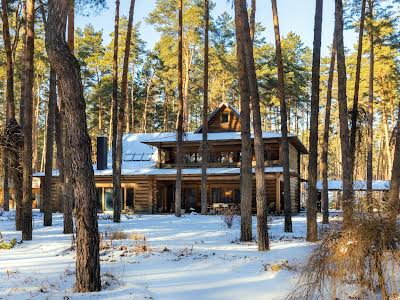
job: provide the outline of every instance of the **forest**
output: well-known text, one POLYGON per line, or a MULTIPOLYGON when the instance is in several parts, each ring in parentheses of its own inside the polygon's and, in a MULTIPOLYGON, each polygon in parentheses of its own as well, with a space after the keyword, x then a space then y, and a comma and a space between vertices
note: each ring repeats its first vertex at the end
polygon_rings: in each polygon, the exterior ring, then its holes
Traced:
POLYGON ((313 21, 313 44, 309 45, 295 29, 283 35, 281 23, 291 23, 279 15, 280 8, 290 6, 290 1, 226 0, 231 10, 216 13, 216 0, 155 0, 148 15, 140 22, 136 20, 138 2, 132 1, 80 0, 1 0, 0 57, 0 273, 0 299, 56 299, 63 295, 69 299, 82 292, 100 298, 143 299, 309 299, 329 297, 335 299, 398 299, 400 292, 400 200, 400 109, 399 2, 395 0, 310 0, 315 8, 313 21), (89 21, 81 27, 76 24, 77 17, 87 18, 105 11, 112 11, 113 25, 110 36, 89 21), (222 104, 230 110, 226 123, 237 115, 240 125, 234 130, 215 131, 213 117, 224 123, 222 104), (141 29, 144 25, 153 27, 159 37, 151 47, 141 29), (100 150, 105 140, 105 155, 105 171, 99 168, 100 150), (324 19, 328 3, 333 4, 332 25, 324 19), (269 147, 277 142, 277 160, 272 163, 269 147), (329 50, 324 51, 321 41, 331 31, 329 50), (135 207, 148 200, 149 215, 135 207), (261 13, 272 16, 272 23, 259 22, 261 13), (148 165, 144 158, 151 147, 153 166, 148 165), (51 276, 63 274, 68 278, 62 282, 51 280, 51 276), (217 276, 196 261, 202 261, 219 272, 217 276), (38 253, 28 258, 38 245, 49 254, 38 253), (28 276, 33 277, 26 288, 18 287, 28 276), (357 38, 353 44, 345 40, 349 32, 357 38), (130 193, 134 193, 132 211, 128 210, 130 193), (113 211, 98 207, 106 204, 108 198, 113 211), (39 265, 42 271, 35 275, 32 270, 39 265), (195 292, 185 289, 193 281, 195 292), (221 260, 226 260, 232 269, 227 270, 221 260), (56 265, 52 271, 47 259, 56 265))

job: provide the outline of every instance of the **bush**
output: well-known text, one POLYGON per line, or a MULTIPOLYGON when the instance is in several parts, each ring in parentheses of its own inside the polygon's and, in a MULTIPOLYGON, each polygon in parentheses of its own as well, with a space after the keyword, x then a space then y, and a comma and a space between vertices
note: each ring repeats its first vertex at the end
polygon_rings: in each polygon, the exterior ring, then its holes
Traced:
POLYGON ((346 293, 350 290, 355 291, 362 298, 370 299, 380 295, 384 299, 388 299, 392 296, 398 295, 400 288, 398 284, 400 267, 400 225, 392 223, 377 213, 369 212, 362 212, 355 215, 351 226, 344 228, 337 224, 326 232, 320 244, 313 252, 301 275, 296 291, 289 295, 289 299, 311 299, 328 294, 333 298, 347 298, 346 293))
POLYGON ((17 243, 16 239, 13 239, 9 242, 0 242, 0 249, 4 249, 8 250, 13 248, 16 244, 17 243))

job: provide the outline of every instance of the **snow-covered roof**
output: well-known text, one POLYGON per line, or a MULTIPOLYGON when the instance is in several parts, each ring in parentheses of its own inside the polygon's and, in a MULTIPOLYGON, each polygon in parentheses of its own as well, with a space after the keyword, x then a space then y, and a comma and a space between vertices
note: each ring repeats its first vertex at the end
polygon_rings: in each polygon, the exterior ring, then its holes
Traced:
MULTIPOLYGON (((372 190, 378 191, 382 191, 389 190, 390 188, 390 181, 388 180, 376 180, 372 182, 372 190)), ((340 180, 328 180, 328 190, 336 191, 344 189, 343 188, 343 182, 340 180)), ((367 182, 365 181, 359 181, 359 180, 353 182, 353 186, 354 190, 359 191, 366 191, 367 189, 367 182)), ((317 190, 321 190, 323 189, 323 185, 321 180, 317 180, 317 190)), ((309 184, 305 183, 305 187, 307 188, 309 184)))
MULTIPOLYGON (((176 174, 176 169, 162 168, 157 168, 158 151, 157 147, 150 145, 162 142, 171 142, 176 141, 176 132, 167 132, 165 133, 148 133, 124 134, 123 139, 123 151, 122 174, 126 176, 157 175, 172 175, 176 174)), ((223 133, 209 133, 208 139, 212 141, 227 140, 240 140, 240 132, 225 132, 223 133)), ((107 169, 103 170, 97 170, 97 166, 95 163, 93 166, 95 176, 112 176, 112 154, 109 150, 107 158, 107 169)), ((208 174, 213 175, 236 174, 240 174, 240 168, 208 168, 208 174)), ((189 133, 185 135, 185 141, 201 141, 202 134, 189 133)), ((183 170, 183 174, 190 175, 196 175, 201 174, 201 168, 188 168, 183 170)), ((265 173, 279 173, 283 172, 281 167, 265 167, 265 173)), ((278 133, 264 132, 262 136, 266 139, 271 138, 278 138, 282 135, 278 133)), ((44 177, 44 172, 34 174, 35 177, 44 177)), ((58 170, 53 170, 53 176, 58 176, 58 170)))
MULTIPOLYGON (((219 132, 215 133, 208 133, 207 137, 208 141, 214 141, 237 140, 241 140, 241 132, 219 132)), ((177 142, 177 137, 175 132, 171 132, 169 133, 165 133, 159 134, 153 137, 143 138, 143 142, 150 144, 162 143, 171 142, 177 142)), ((184 142, 197 142, 202 141, 202 133, 186 133, 184 136, 184 142)), ((273 139, 282 137, 281 133, 271 132, 263 132, 263 139, 273 139)), ((252 133, 250 138, 254 138, 254 134, 252 133)), ((289 135, 289 137, 296 137, 293 135, 289 135)))

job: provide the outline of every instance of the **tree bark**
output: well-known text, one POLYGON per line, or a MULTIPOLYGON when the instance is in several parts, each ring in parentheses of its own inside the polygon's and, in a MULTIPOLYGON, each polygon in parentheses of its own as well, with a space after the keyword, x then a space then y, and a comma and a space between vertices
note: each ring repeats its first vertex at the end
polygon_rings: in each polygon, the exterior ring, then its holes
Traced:
MULTIPOLYGON (((14 89, 14 68, 13 63, 11 42, 9 26, 7 7, 7 0, 2 0, 2 13, 3 35, 3 41, 6 54, 6 74, 7 78, 6 83, 6 127, 8 124, 8 122, 13 115, 15 119, 14 89)), ((9 200, 10 196, 8 179, 9 181, 10 161, 10 151, 8 151, 7 146, 3 146, 3 189, 4 209, 9 212, 9 200)))
POLYGON ((256 21, 255 19, 256 13, 256 0, 251 0, 250 19, 249 17, 250 23, 250 36, 253 43, 254 41, 256 25, 256 21))
POLYGON ((237 57, 239 73, 240 101, 240 111, 241 133, 242 144, 241 147, 241 157, 240 176, 241 186, 240 190, 241 202, 240 206, 241 216, 241 242, 252 241, 252 158, 252 154, 250 128, 250 92, 249 81, 247 75, 245 42, 243 38, 242 30, 243 26, 243 20, 241 13, 242 0, 235 0, 235 17, 237 48, 237 57))
POLYGON ((182 0, 178 0, 178 40, 179 38, 178 47, 178 89, 179 93, 178 104, 177 127, 176 125, 177 135, 177 151, 176 156, 177 170, 175 192, 175 217, 181 217, 182 177, 182 169, 183 155, 182 151, 183 137, 184 110, 183 87, 183 70, 182 66, 183 62, 182 58, 183 44, 183 5, 182 0))
POLYGON ((258 251, 265 251, 269 250, 269 243, 267 221, 267 202, 265 190, 265 166, 264 151, 265 151, 262 131, 262 127, 260 107, 260 99, 254 60, 253 45, 253 41, 251 37, 251 31, 248 20, 247 8, 246 1, 241 1, 238 4, 242 27, 238 31, 242 36, 245 57, 243 59, 245 60, 247 77, 249 82, 250 97, 253 114, 254 144, 254 149, 256 161, 255 176, 256 174, 256 195, 257 217, 258 247, 258 251))
POLYGON ((204 0, 204 17, 205 25, 204 32, 205 36, 204 61, 204 69, 203 92, 203 118, 202 141, 202 152, 201 156, 202 158, 201 165, 202 169, 201 182, 201 212, 203 215, 207 214, 207 178, 208 156, 208 104, 209 72, 209 0, 204 0))
POLYGON ((372 191, 373 169, 373 134, 374 104, 374 46, 373 23, 373 1, 369 0, 369 19, 370 24, 368 34, 370 46, 369 60, 370 64, 369 71, 369 89, 368 112, 368 129, 367 152, 367 204, 369 209, 372 210, 373 206, 372 191))
POLYGON ((353 182, 351 166, 351 159, 349 145, 348 114, 346 89, 347 83, 343 33, 343 5, 342 0, 335 0, 335 19, 337 28, 336 33, 337 63, 338 81, 338 96, 339 112, 340 134, 342 162, 343 197, 342 204, 344 213, 343 216, 343 222, 345 227, 351 225, 351 223, 353 212, 353 182))
POLYGON ((336 56, 336 27, 335 29, 332 46, 329 73, 328 77, 327 94, 325 112, 325 120, 323 137, 323 141, 321 163, 321 170, 323 181, 322 202, 323 220, 323 224, 329 224, 329 208, 328 185, 328 156, 329 144, 330 122, 331 107, 332 97, 332 93, 334 72, 335 68, 336 56))
MULTIPOLYGON (((71 174, 71 157, 70 150, 68 147, 68 136, 65 112, 65 102, 61 97, 61 112, 63 116, 62 119, 63 120, 62 124, 63 128, 62 133, 63 133, 62 137, 63 155, 63 165, 64 169, 63 171, 64 181, 62 186, 64 223, 64 227, 63 234, 70 234, 74 232, 73 216, 74 200, 73 189, 72 185, 74 179, 71 174)), ((69 50, 73 53, 74 49, 74 24, 75 0, 69 0, 68 5, 68 26, 67 30, 68 36, 68 41, 67 41, 69 50)), ((62 95, 62 87, 59 83, 59 95, 62 95)))
POLYGON ((289 157, 289 152, 287 119, 286 98, 285 91, 284 74, 284 70, 282 58, 282 50, 280 38, 279 22, 277 6, 276 0, 272 0, 272 5, 274 28, 275 35, 276 53, 276 57, 278 69, 278 94, 280 102, 281 131, 282 135, 282 140, 281 144, 282 150, 283 178, 284 176, 284 201, 285 223, 284 228, 286 232, 292 232, 291 207, 290 182, 289 157))
POLYGON ((359 95, 360 83, 361 67, 362 57, 363 41, 365 20, 366 4, 366 0, 362 0, 362 4, 361 13, 359 33, 358 44, 357 60, 355 78, 354 96, 353 101, 353 106, 351 116, 351 121, 350 144, 350 153, 352 160, 352 172, 354 177, 355 152, 357 129, 358 109, 359 95))
POLYGON ((119 178, 118 179, 119 186, 114 187, 120 190, 119 197, 115 199, 114 204, 113 222, 120 222, 121 208, 122 203, 121 184, 122 161, 123 147, 122 141, 123 137, 125 122, 125 112, 127 101, 128 74, 128 70, 130 51, 132 31, 133 16, 134 12, 135 0, 131 0, 129 12, 128 25, 126 37, 125 50, 124 56, 122 73, 121 90, 121 100, 118 115, 118 120, 116 152, 116 168, 114 176, 119 178))
POLYGON ((99 239, 96 208, 96 194, 91 155, 91 144, 87 129, 85 106, 79 64, 69 48, 65 40, 65 35, 68 6, 68 0, 49 0, 48 5, 49 14, 46 29, 46 48, 50 62, 59 78, 61 97, 65 103, 65 120, 68 138, 66 148, 70 148, 69 155, 71 162, 71 177, 74 181, 72 185, 76 202, 76 226, 77 230, 76 271, 76 288, 78 292, 89 292, 101 290, 100 279, 99 248, 99 239))
POLYGON ((316 0, 316 9, 314 27, 314 37, 313 52, 312 73, 311 100, 310 130, 309 145, 308 185, 307 212, 307 241, 315 242, 318 238, 317 219, 317 207, 318 195, 316 187, 318 172, 318 121, 319 113, 320 91, 320 64, 321 48, 322 26, 322 22, 323 0, 316 0))
POLYGON ((395 128, 395 145, 393 161, 392 170, 391 181, 391 185, 389 193, 387 210, 387 214, 390 222, 395 226, 397 222, 397 216, 399 212, 399 208, 400 204, 399 200, 400 178, 400 104, 399 104, 397 124, 395 128))
POLYGON ((112 122, 112 156, 113 178, 113 209, 116 210, 118 205, 121 201, 121 178, 118 174, 117 142, 118 130, 118 106, 119 108, 118 99, 118 57, 119 23, 119 11, 120 1, 116 0, 115 3, 116 7, 115 14, 114 28, 113 61, 113 73, 112 82, 113 86, 112 95, 112 114, 111 118, 112 122))
POLYGON ((46 143, 45 175, 44 182, 43 190, 44 212, 44 226, 52 226, 52 180, 53 158, 54 139, 55 123, 55 118, 57 102, 56 88, 57 82, 55 72, 52 68, 50 71, 49 94, 48 107, 46 143))
POLYGON ((33 85, 34 69, 33 59, 34 49, 34 23, 35 15, 34 0, 27 0, 26 5, 27 15, 26 24, 26 50, 24 60, 25 79, 24 98, 25 105, 24 112, 24 126, 23 130, 24 138, 24 148, 22 165, 23 167, 23 198, 22 202, 23 210, 22 240, 32 240, 32 120, 33 100, 32 89, 33 85))

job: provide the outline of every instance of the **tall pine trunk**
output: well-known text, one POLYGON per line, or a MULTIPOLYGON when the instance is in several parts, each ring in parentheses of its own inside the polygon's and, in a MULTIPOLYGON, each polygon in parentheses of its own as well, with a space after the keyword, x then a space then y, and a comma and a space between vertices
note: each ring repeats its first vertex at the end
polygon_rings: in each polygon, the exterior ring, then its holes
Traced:
MULTIPOLYGON (((71 174, 71 163, 70 150, 68 147, 68 133, 66 128, 67 126, 65 114, 65 108, 66 110, 65 102, 66 100, 61 98, 61 105, 60 105, 62 116, 63 114, 62 121, 63 120, 62 124, 63 128, 62 133, 63 133, 62 138, 63 153, 64 181, 62 186, 64 222, 64 227, 63 234, 71 234, 74 230, 73 217, 74 199, 73 188, 72 184, 74 179, 71 174)), ((72 54, 74 50, 74 30, 75 8, 75 0, 69 0, 68 9, 68 26, 67 30, 68 38, 68 47, 72 54)), ((62 95, 62 87, 59 83, 59 95, 62 95)))
POLYGON ((272 5, 274 29, 275 34, 276 54, 277 65, 278 75, 278 95, 280 102, 281 131, 282 137, 281 148, 282 146, 282 162, 283 168, 284 190, 284 201, 285 223, 284 228, 286 232, 292 232, 291 208, 290 179, 289 153, 287 116, 288 117, 286 105, 286 99, 284 77, 284 70, 282 58, 282 50, 280 36, 279 22, 277 6, 276 0, 272 0, 272 5))
POLYGON ((356 144, 357 127, 358 111, 359 93, 360 85, 361 67, 362 57, 363 41, 365 20, 366 8, 366 0, 362 0, 361 15, 360 20, 359 35, 358 40, 357 61, 356 65, 355 82, 354 91, 353 106, 351 116, 351 121, 350 144, 350 153, 352 160, 352 172, 354 177, 355 152, 356 144))
POLYGON ((339 113, 340 135, 342 162, 342 169, 343 191, 342 204, 344 213, 343 216, 343 221, 345 227, 351 224, 353 213, 353 183, 351 165, 351 160, 349 143, 348 114, 346 89, 347 83, 345 57, 343 34, 343 5, 342 0, 335 0, 335 9, 336 33, 337 62, 338 82, 338 95, 339 113))
POLYGON ((370 46, 369 61, 370 64, 369 69, 369 89, 368 112, 368 128, 367 151, 367 205, 371 211, 373 206, 372 199, 372 191, 373 169, 373 134, 374 104, 374 47, 373 22, 373 1, 369 0, 369 29, 368 34, 370 46))
MULTIPOLYGON (((119 178, 118 181, 121 185, 121 177, 122 159, 123 147, 122 142, 125 124, 125 111, 127 102, 128 82, 128 70, 130 51, 132 31, 133 16, 134 12, 135 0, 131 0, 129 12, 128 25, 126 37, 125 50, 124 56, 122 73, 121 90, 121 100, 118 115, 117 141, 116 156, 116 173, 113 175, 119 178)), ((120 196, 114 204, 113 222, 120 222, 121 208, 122 202, 121 191, 120 196)), ((121 190, 121 186, 115 187, 121 190)))
POLYGON ((243 34, 243 18, 241 15, 242 0, 235 0, 235 20, 237 47, 237 57, 239 73, 240 101, 240 107, 241 137, 242 141, 241 150, 240 183, 240 191, 241 201, 240 205, 241 217, 241 241, 252 241, 252 157, 252 153, 250 127, 250 89, 246 63, 246 57, 245 42, 243 34))
POLYGON ((117 152, 118 118, 118 114, 117 114, 119 105, 118 102, 118 57, 119 23, 119 12, 120 0, 115 1, 116 8, 115 12, 114 31, 113 56, 113 63, 112 86, 112 114, 111 119, 112 129, 112 157, 113 179, 113 206, 114 210, 117 210, 118 203, 122 202, 121 201, 121 178, 118 174, 117 157, 117 152))
POLYGON ((322 202, 323 220, 323 224, 329 224, 329 208, 328 185, 328 156, 329 144, 330 122, 331 108, 332 96, 333 80, 335 67, 336 57, 336 29, 335 27, 332 46, 330 64, 328 79, 327 90, 327 94, 325 110, 325 117, 323 139, 322 149, 321 164, 321 170, 323 181, 322 202))
POLYGON ((57 82, 55 72, 51 67, 50 74, 49 85, 49 96, 47 121, 46 148, 45 170, 45 174, 43 190, 44 212, 44 226, 52 226, 52 179, 53 159, 54 137, 55 125, 55 121, 57 101, 56 88, 57 82))
POLYGON ((320 91, 320 66, 321 48, 322 26, 322 22, 323 0, 316 0, 316 6, 314 26, 314 34, 313 55, 312 70, 311 103, 310 128, 309 145, 308 183, 307 214, 307 241, 315 241, 318 239, 317 220, 317 207, 318 195, 316 187, 318 171, 318 121, 319 113, 320 91))
MULTIPOLYGON (((11 42, 9 26, 7 7, 7 0, 2 0, 2 17, 3 41, 6 54, 6 74, 7 78, 6 85, 6 127, 7 127, 10 119, 14 117, 15 118, 14 88, 14 71, 11 42)), ((5 144, 3 148, 3 191, 4 209, 9 212, 9 200, 10 196, 9 185, 10 161, 11 153, 8 149, 10 145, 7 145, 7 128, 5 132, 5 144)))
POLYGON ((205 27, 204 31, 205 35, 204 62, 204 69, 203 92, 203 118, 202 141, 202 156, 201 165, 202 169, 201 182, 201 212, 203 215, 207 214, 207 177, 208 155, 208 95, 208 91, 209 81, 208 77, 209 67, 209 0, 204 0, 204 15, 205 27))
POLYGON ((22 202, 23 212, 22 235, 22 240, 32 240, 32 121, 33 99, 33 95, 32 90, 33 86, 34 68, 33 56, 34 52, 34 35, 35 5, 34 0, 27 0, 26 5, 26 50, 24 60, 25 79, 24 98, 25 105, 24 110, 24 126, 23 130, 24 138, 24 150, 22 163, 23 169, 23 198, 22 202))
POLYGON ((182 187, 182 174, 183 152, 182 145, 183 147, 183 129, 184 117, 183 84, 183 70, 182 66, 183 62, 182 58, 183 44, 183 5, 182 0, 178 0, 178 40, 178 91, 179 95, 178 102, 177 127, 176 125, 177 135, 177 149, 176 156, 177 170, 175 192, 175 217, 181 217, 182 187))
MULTIPOLYGON (((254 60, 253 45, 253 41, 251 35, 251 31, 248 19, 247 8, 246 1, 241 1, 236 5, 240 5, 239 8, 240 18, 242 19, 240 31, 238 31, 242 36, 242 40, 244 43, 244 60, 246 64, 246 72, 249 83, 250 97, 253 115, 254 143, 254 150, 256 161, 255 176, 256 174, 256 195, 257 217, 258 249, 260 251, 265 251, 269 249, 269 243, 267 221, 267 203, 265 189, 265 166, 264 151, 265 151, 263 138, 260 105, 260 98, 254 60)), ((255 11, 255 7, 251 10, 255 11)))
POLYGON ((399 212, 400 204, 399 198, 400 180, 400 104, 399 104, 397 124, 395 131, 395 146, 393 160, 391 180, 391 185, 389 193, 387 211, 388 217, 391 223, 395 225, 397 221, 397 216, 399 212))
POLYGON ((91 157, 91 144, 87 129, 86 116, 85 110, 86 106, 83 93, 79 64, 65 41, 65 34, 68 6, 68 0, 49 0, 48 5, 49 14, 46 29, 46 48, 50 62, 59 78, 61 97, 65 102, 65 120, 68 138, 66 148, 70 149, 69 156, 71 163, 70 175, 74 180, 73 189, 76 202, 76 227, 77 231, 76 244, 76 288, 78 292, 89 292, 101 290, 100 277, 99 250, 99 239, 96 208, 96 194, 94 176, 91 157))

